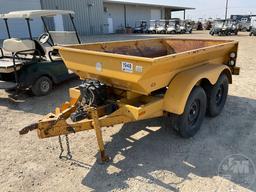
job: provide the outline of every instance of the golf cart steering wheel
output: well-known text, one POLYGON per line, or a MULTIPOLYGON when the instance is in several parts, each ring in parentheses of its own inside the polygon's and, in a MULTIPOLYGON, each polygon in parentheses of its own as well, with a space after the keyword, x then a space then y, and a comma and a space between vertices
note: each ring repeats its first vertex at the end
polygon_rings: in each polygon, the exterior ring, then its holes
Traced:
POLYGON ((42 33, 38 39, 38 41, 42 44, 43 44, 47 43, 51 45, 49 42, 50 35, 48 34, 50 33, 43 33, 43 35, 42 33))

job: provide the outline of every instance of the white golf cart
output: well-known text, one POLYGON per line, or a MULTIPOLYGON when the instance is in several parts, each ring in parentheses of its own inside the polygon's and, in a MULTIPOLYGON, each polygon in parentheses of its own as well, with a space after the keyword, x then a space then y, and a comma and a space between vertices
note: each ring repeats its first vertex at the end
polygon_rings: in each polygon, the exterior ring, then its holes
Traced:
POLYGON ((0 18, 5 22, 6 32, 8 38, 3 41, 3 45, 0 49, 0 89, 13 90, 18 90, 31 89, 33 94, 39 96, 48 94, 52 89, 54 84, 57 84, 75 75, 70 73, 61 59, 58 55, 58 52, 52 48, 54 45, 67 44, 81 44, 74 22, 74 12, 65 10, 30 10, 28 11, 16 11, 5 14, 0 14, 0 18), (56 16, 58 15, 67 15, 70 19, 73 27, 73 31, 49 31, 46 18, 56 16), (12 19, 25 19, 28 30, 28 38, 24 39, 17 38, 13 38, 11 33, 10 33, 8 21, 12 19), (34 39, 31 30, 32 18, 41 18, 45 31, 44 33, 40 35, 38 39, 34 39), (48 51, 45 50, 47 46, 48 51))

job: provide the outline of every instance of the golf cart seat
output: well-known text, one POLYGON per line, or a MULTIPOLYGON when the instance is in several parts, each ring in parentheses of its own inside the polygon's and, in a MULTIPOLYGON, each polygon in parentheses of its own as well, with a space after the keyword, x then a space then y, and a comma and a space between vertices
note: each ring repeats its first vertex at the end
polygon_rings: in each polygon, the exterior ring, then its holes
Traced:
POLYGON ((42 47, 40 43, 35 40, 23 40, 16 38, 10 38, 12 39, 8 39, 4 40, 3 45, 3 49, 8 52, 12 52, 14 53, 18 52, 22 52, 22 54, 32 54, 44 56, 45 55, 45 51, 44 47, 42 47), (35 51, 36 50, 38 51, 35 51))
POLYGON ((32 40, 23 40, 16 38, 10 38, 12 39, 8 39, 4 40, 3 45, 3 49, 8 52, 12 52, 16 53, 17 52, 29 50, 29 51, 25 52, 28 54, 33 54, 35 49, 35 42, 32 40))

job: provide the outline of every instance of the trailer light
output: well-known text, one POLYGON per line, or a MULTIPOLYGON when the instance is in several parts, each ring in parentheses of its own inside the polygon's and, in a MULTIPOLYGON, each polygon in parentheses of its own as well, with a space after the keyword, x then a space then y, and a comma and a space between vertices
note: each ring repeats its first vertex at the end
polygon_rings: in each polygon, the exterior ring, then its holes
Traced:
POLYGON ((229 65, 231 66, 235 66, 235 61, 234 60, 230 60, 229 65))
POLYGON ((236 53, 234 52, 233 51, 230 55, 230 58, 235 58, 236 57, 236 53))

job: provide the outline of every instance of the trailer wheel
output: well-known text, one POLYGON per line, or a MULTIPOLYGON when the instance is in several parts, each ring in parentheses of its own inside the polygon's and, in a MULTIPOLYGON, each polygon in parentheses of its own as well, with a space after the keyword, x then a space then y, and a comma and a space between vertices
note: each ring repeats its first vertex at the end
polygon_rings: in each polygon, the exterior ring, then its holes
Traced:
POLYGON ((228 78, 225 74, 222 74, 219 78, 216 84, 209 90, 208 95, 208 101, 207 114, 211 117, 215 117, 219 115, 223 109, 227 99, 229 83, 228 78))
POLYGON ((199 87, 195 87, 190 94, 190 95, 187 101, 183 114, 178 116, 177 115, 173 116, 171 116, 171 121, 173 124, 175 130, 184 138, 189 138, 194 136, 198 131, 199 130, 205 116, 207 103, 207 97, 205 92, 203 88, 199 87))
POLYGON ((33 94, 36 96, 41 96, 46 95, 50 92, 51 92, 53 86, 53 82, 52 81, 49 77, 45 76, 41 76, 41 77, 37 79, 35 83, 33 85, 31 89, 33 94))

